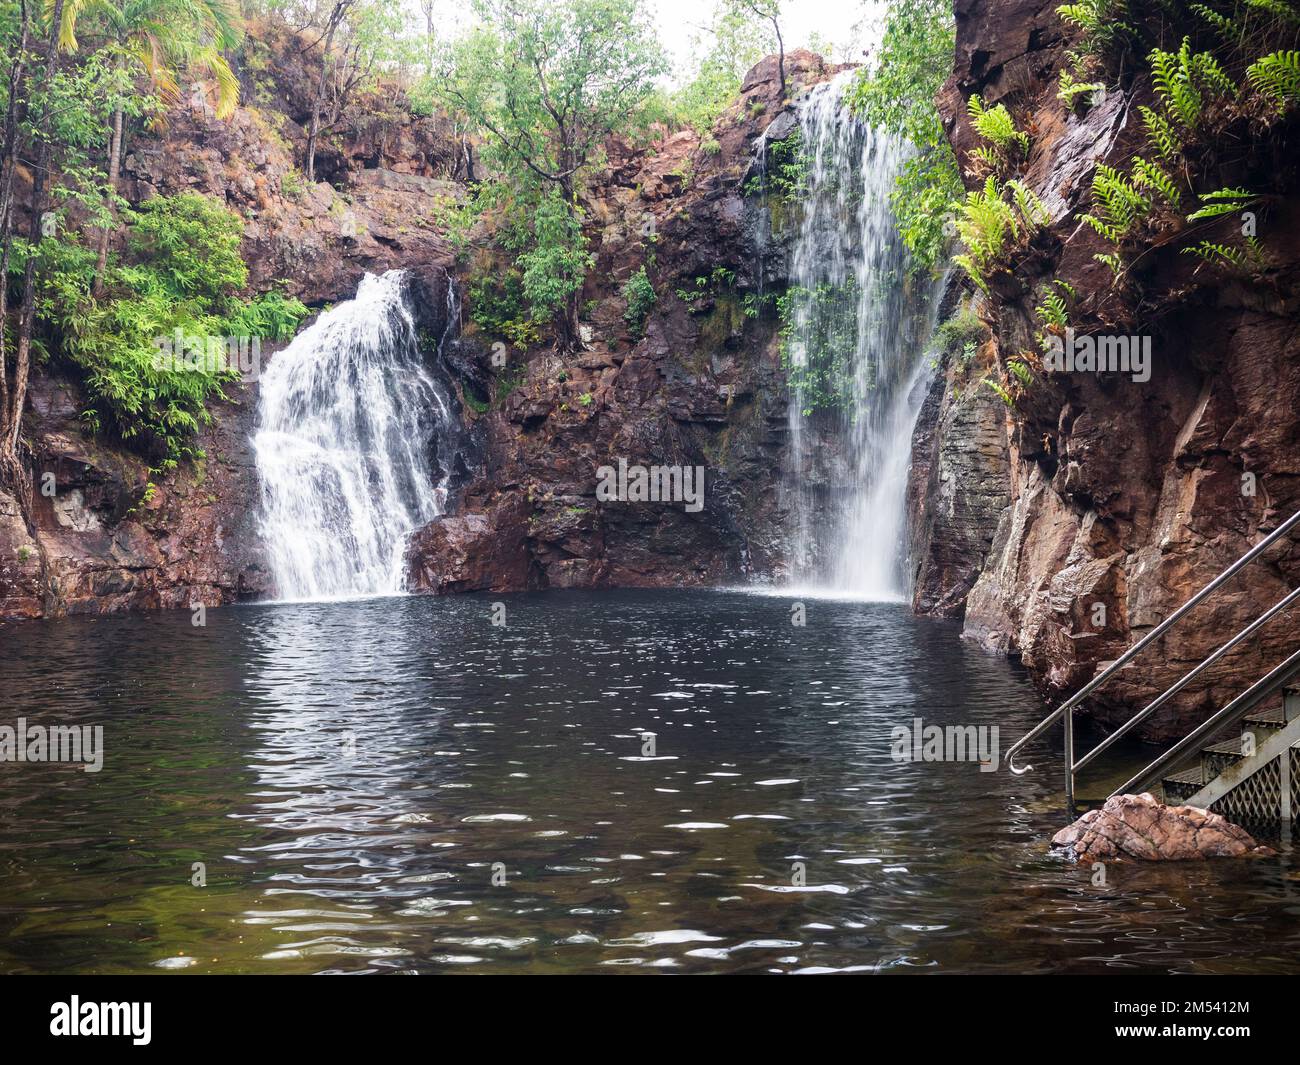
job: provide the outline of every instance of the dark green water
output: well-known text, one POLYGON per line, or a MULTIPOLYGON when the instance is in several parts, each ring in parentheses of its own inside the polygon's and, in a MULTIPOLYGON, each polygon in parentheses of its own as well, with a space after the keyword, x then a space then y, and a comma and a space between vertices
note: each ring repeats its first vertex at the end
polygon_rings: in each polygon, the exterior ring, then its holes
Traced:
POLYGON ((505 597, 508 626, 492 627, 490 598, 396 599, 210 610, 201 629, 184 613, 0 626, 0 720, 103 725, 106 762, 98 774, 64 764, 0 764, 0 972, 598 972, 656 969, 684 972, 1138 972, 1300 972, 1300 880, 1290 858, 1168 866, 1113 865, 1105 887, 1046 853, 1046 838, 1062 823, 1056 766, 1040 751, 1038 772, 1021 778, 963 763, 899 764, 891 759, 890 728, 912 721, 1000 726, 1004 749, 1043 713, 1028 684, 1010 664, 960 642, 956 625, 911 618, 902 607, 809 601, 807 627, 792 628, 787 600, 729 593, 633 592, 505 597), (655 732, 655 760, 642 757, 643 731, 655 732), (205 863, 207 886, 191 885, 194 862, 205 863))

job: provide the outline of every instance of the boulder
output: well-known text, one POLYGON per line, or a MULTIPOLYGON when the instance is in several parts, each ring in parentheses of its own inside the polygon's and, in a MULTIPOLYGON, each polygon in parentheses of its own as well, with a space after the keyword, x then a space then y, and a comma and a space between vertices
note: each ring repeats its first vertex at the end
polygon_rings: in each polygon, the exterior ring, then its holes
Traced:
POLYGON ((1124 858, 1152 861, 1199 860, 1215 857, 1267 856, 1276 852, 1259 844, 1243 829, 1215 813, 1192 806, 1165 806, 1148 793, 1137 795, 1120 795, 1109 798, 1101 808, 1090 811, 1053 837, 1052 846, 1081 861, 1101 861, 1124 858))

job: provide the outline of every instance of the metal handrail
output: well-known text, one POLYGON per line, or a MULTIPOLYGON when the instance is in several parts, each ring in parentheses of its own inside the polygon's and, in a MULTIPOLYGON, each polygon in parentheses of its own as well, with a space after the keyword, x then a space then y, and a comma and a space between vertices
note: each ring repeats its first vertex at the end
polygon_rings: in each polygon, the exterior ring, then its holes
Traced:
POLYGON ((1172 697, 1184 689, 1190 682, 1225 655, 1229 651, 1265 625, 1275 616, 1300 598, 1300 587, 1298 587, 1222 645, 1208 657, 1188 672, 1182 678, 1103 740, 1074 765, 1073 770, 1076 774, 1172 697))
POLYGON ((1110 794, 1115 795, 1127 793, 1131 788, 1141 786, 1144 790, 1170 765, 1198 746, 1202 741, 1232 723, 1234 719, 1242 717, 1261 701, 1284 686, 1300 672, 1300 649, 1221 710, 1213 715, 1157 759, 1110 794))
MULTIPOLYGON (((1013 774, 1022 775, 1031 771, 1034 766, 1016 767, 1015 758, 1022 748, 1061 718, 1065 719, 1064 751, 1067 805, 1074 809, 1074 776, 1080 766, 1096 755, 1092 751, 1079 765, 1075 764, 1073 753, 1073 710, 1089 695, 1176 625, 1186 614, 1258 557, 1300 522, 1300 511, 1298 511, 1211 581, 1101 673, 1046 717, 1008 750, 1006 757, 1007 765, 1013 774)), ((1293 593, 1209 658, 1121 727, 1122 735, 1189 682, 1203 669, 1281 610, 1296 593, 1293 593)))

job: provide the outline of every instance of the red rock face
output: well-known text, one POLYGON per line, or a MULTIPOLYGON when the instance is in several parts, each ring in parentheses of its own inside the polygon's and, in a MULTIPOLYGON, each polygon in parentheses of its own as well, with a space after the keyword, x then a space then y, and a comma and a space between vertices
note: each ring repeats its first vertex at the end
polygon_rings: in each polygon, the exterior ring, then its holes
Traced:
MULTIPOLYGON (((582 295, 589 333, 586 351, 566 360, 542 353, 510 362, 522 383, 475 423, 486 439, 487 459, 459 497, 451 516, 437 519, 413 538, 407 557, 412 587, 433 592, 588 587, 671 587, 735 582, 771 573, 781 564, 784 517, 777 496, 786 424, 786 393, 772 314, 746 315, 741 292, 783 282, 785 251, 778 243, 764 251, 755 246, 756 202, 742 195, 756 138, 773 122, 790 122, 780 101, 775 60, 764 60, 747 77, 741 99, 715 127, 717 150, 707 150, 692 132, 675 133, 649 150, 613 143, 607 179, 587 193, 588 235, 597 260, 582 295), (703 467, 706 489, 703 509, 692 513, 682 503, 614 502, 596 499, 597 471, 622 459, 631 464, 703 467), (657 300, 639 340, 629 334, 619 287, 646 262, 652 247, 657 300), (697 278, 711 279, 696 299, 682 300, 676 291, 695 290, 697 278), (716 270, 726 271, 736 281, 713 284, 716 270)), ((791 88, 816 84, 838 70, 805 51, 786 56, 791 88)), ((487 376, 488 354, 482 339, 470 334, 458 345, 459 357, 487 376)))
MULTIPOLYGON (((1271 266, 1261 281, 1195 270, 1193 258, 1157 245, 1141 262, 1142 303, 1117 298, 1092 331, 1151 336, 1153 364, 1149 382, 1084 374, 1042 375, 1015 409, 972 411, 968 390, 957 397, 950 383, 921 439, 913 511, 933 524, 917 544, 919 609, 965 616, 966 635, 998 650, 1018 654, 1048 697, 1056 700, 1078 687, 1300 507, 1300 243, 1295 167, 1278 167, 1266 144, 1240 161, 1239 183, 1252 188, 1287 186, 1266 226, 1271 266), (951 506, 954 489, 943 474, 987 485, 986 506, 951 506), (1243 474, 1252 474, 1255 493, 1243 493, 1243 474), (1007 506, 993 512, 1005 484, 1007 506), (1006 449, 998 456, 999 419, 1006 449)), ((996 352, 1004 357, 1035 346, 1032 286, 1058 277, 1082 292, 1108 291, 1111 273, 1092 258, 1109 247, 1071 212, 1084 208, 1095 162, 1123 165, 1146 145, 1135 108, 1151 99, 1144 79, 1080 117, 1067 117, 1054 92, 1064 29, 1047 3, 958 0, 957 67, 940 100, 953 142, 962 157, 975 143, 964 104, 972 92, 1005 103, 1033 138, 1025 176, 1056 218, 1015 273, 997 287, 990 308, 996 352)), ((1091 710, 1106 722, 1124 719, 1300 582, 1300 548, 1291 540, 1254 565, 1103 691, 1091 710)), ((1224 703, 1294 651, 1295 613, 1275 620, 1256 642, 1229 656, 1143 726, 1147 738, 1169 737, 1224 703)))
MULTIPOLYGON (((792 122, 779 96, 776 61, 767 59, 748 75, 740 101, 720 120, 708 145, 691 133, 666 134, 647 146, 610 143, 608 172, 585 195, 590 245, 597 260, 582 294, 587 351, 562 359, 544 350, 511 352, 508 367, 493 364, 492 338, 467 332, 443 351, 444 368, 458 383, 470 447, 449 472, 455 487, 448 513, 412 538, 409 555, 411 586, 429 592, 599 586, 669 586, 723 582, 770 572, 780 564, 782 516, 776 494, 785 429, 785 388, 770 310, 757 317, 745 313, 742 294, 783 282, 785 253, 779 237, 757 246, 757 198, 744 196, 756 139, 772 122, 792 122), (597 469, 622 458, 633 464, 704 467, 704 509, 691 513, 680 503, 601 502, 595 498, 597 469), (651 257, 658 298, 638 340, 629 334, 621 285, 651 257), (675 295, 722 270, 724 279, 690 302, 675 295)), ((453 253, 438 206, 465 193, 466 148, 444 123, 396 111, 327 139, 318 164, 323 181, 308 187, 299 172, 309 78, 292 49, 255 84, 260 106, 242 108, 226 123, 201 108, 175 108, 162 139, 140 134, 131 141, 124 161, 123 191, 131 200, 195 189, 225 202, 245 219, 244 253, 255 292, 285 278, 288 291, 314 306, 350 297, 363 274, 402 267, 418 274, 418 313, 432 337, 442 336, 448 277, 464 292, 470 265, 453 253)), ((0 618, 208 604, 273 594, 256 533, 257 477, 247 440, 257 401, 252 391, 218 408, 200 443, 209 458, 163 478, 147 499, 147 467, 136 455, 81 433, 74 386, 38 380, 27 419, 36 473, 55 471, 55 500, 35 499, 35 537, 30 536, 13 498, 0 493, 0 618)), ((806 51, 786 56, 792 96, 838 70, 806 51)), ((470 234, 475 255, 484 248, 485 232, 470 234)))
POLYGON ((153 493, 145 461, 82 435, 75 388, 46 377, 33 381, 27 427, 32 449, 32 510, 37 535, 30 536, 13 496, 0 492, 0 618, 24 618, 72 613, 106 614, 129 610, 207 606, 268 595, 270 587, 250 506, 257 495, 256 473, 248 437, 252 415, 250 392, 238 386, 228 389, 233 401, 216 405, 214 422, 199 436, 206 458, 156 480, 153 493))

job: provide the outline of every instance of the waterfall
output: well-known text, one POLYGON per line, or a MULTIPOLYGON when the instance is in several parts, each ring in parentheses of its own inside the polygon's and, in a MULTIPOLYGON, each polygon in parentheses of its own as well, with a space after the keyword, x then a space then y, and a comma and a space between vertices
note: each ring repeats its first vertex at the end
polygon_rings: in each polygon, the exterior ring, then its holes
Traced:
POLYGON ((792 519, 789 581, 809 592, 879 601, 903 601, 908 594, 905 503, 912 431, 923 401, 930 370, 923 348, 929 332, 934 285, 909 281, 907 259, 888 200, 911 149, 905 142, 864 125, 847 112, 841 97, 854 73, 847 72, 813 89, 799 107, 799 126, 806 174, 801 218, 792 251, 787 316, 789 327, 785 357, 790 380, 789 461, 783 487, 792 519))
MULTIPOLYGON (((403 272, 395 271, 379 276, 366 274, 354 298, 329 309, 273 358, 261 379, 258 421, 254 444, 262 489, 261 528, 279 595, 286 600, 332 599, 400 593, 404 583, 403 555, 408 535, 442 511, 447 482, 430 455, 436 433, 452 421, 448 392, 424 368, 403 272)), ((456 321, 454 287, 448 286, 448 333, 456 321)))

